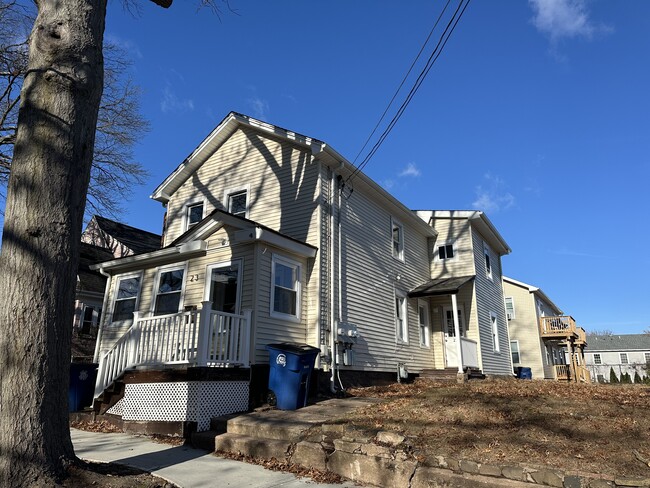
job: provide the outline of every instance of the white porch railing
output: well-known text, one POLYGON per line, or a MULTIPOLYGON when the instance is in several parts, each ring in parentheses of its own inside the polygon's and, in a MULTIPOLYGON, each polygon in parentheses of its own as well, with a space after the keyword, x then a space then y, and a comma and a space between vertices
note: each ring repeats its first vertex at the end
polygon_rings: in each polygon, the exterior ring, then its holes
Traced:
POLYGON ((463 367, 479 368, 477 342, 467 338, 461 337, 461 343, 462 357, 463 367))
POLYGON ((118 377, 128 368, 144 365, 185 364, 196 366, 225 367, 249 365, 251 310, 246 311, 241 315, 212 311, 210 302, 203 302, 202 311, 191 311, 168 315, 140 318, 135 311, 133 325, 115 344, 112 348, 100 357, 95 393, 95 399, 118 377))

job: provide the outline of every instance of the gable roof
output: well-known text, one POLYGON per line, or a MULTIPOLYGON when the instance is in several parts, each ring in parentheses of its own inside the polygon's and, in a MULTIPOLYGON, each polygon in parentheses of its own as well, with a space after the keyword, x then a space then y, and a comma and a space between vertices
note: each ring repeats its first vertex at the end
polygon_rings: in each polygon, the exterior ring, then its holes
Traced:
POLYGON ((480 233, 488 242, 493 249, 501 255, 509 254, 512 250, 484 212, 477 210, 416 210, 415 213, 423 220, 430 224, 432 220, 447 219, 455 220, 458 219, 465 219, 469 221, 471 226, 477 229, 480 233))
MULTIPOLYGON (((174 192, 179 189, 204 162, 239 128, 246 127, 261 133, 285 140, 309 150, 314 158, 335 169, 337 173, 346 178, 354 174, 357 168, 325 142, 258 120, 246 115, 234 112, 230 112, 222 121, 176 169, 155 189, 149 197, 164 204, 169 201, 174 192)), ((362 172, 357 172, 354 178, 354 185, 367 191, 368 195, 386 207, 404 223, 408 222, 425 235, 434 237, 437 233, 429 224, 424 225, 409 209, 379 185, 362 172)))
POLYGON ((112 252, 108 249, 82 242, 80 244, 80 252, 78 270, 77 275, 78 279, 77 284, 77 290, 80 291, 99 293, 103 294, 105 290, 106 278, 96 271, 91 270, 90 266, 97 263, 114 258, 112 252))
POLYGON ((95 214, 94 219, 99 229, 133 251, 136 254, 160 249, 161 243, 161 236, 153 233, 118 222, 109 219, 95 214))
POLYGON ((264 242, 304 257, 315 257, 318 248, 285 235, 248 219, 218 209, 215 210, 168 246, 151 252, 119 258, 93 265, 89 269, 116 274, 115 273, 138 266, 175 262, 192 256, 205 254, 207 250, 207 238, 223 227, 228 226, 238 230, 235 234, 236 243, 245 243, 257 241, 264 242))
POLYGON ((531 293, 537 296, 546 302, 550 306, 553 308, 558 315, 562 315, 564 313, 543 291, 539 288, 514 279, 503 275, 503 281, 526 289, 531 293))
POLYGON ((589 344, 589 352, 608 351, 650 351, 650 334, 627 334, 625 335, 613 335, 609 336, 599 335, 587 335, 587 341, 589 344))

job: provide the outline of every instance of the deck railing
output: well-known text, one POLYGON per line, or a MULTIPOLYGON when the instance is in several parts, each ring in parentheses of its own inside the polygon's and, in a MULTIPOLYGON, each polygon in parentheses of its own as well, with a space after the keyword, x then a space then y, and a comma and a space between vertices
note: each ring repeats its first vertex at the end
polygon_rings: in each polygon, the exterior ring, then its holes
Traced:
POLYGON ((111 383, 128 369, 137 366, 148 365, 183 364, 214 367, 249 366, 249 343, 251 320, 251 311, 246 311, 241 315, 212 311, 210 302, 204 302, 201 312, 196 310, 163 316, 141 317, 135 312, 132 327, 116 342, 110 350, 102 354, 100 358, 95 393, 95 397, 99 396, 111 383))
POLYGON ((546 316, 544 317, 540 317, 540 332, 542 337, 563 337, 568 338, 576 335, 576 325, 572 316, 546 316))
POLYGON ((576 344, 578 345, 582 345, 586 344, 586 331, 581 327, 577 327, 576 330, 577 335, 576 344))
POLYGON ((479 368, 478 357, 478 353, 477 342, 467 338, 461 337, 461 341, 462 357, 463 367, 479 368))
POLYGON ((567 381, 571 379, 570 366, 568 365, 554 365, 555 374, 556 380, 567 380, 567 381))

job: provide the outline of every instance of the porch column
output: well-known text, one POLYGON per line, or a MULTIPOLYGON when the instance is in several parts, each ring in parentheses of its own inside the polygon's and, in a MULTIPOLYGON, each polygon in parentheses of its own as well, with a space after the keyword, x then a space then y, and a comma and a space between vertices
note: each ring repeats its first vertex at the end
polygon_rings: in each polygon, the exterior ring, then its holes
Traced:
POLYGON ((451 294, 452 304, 452 311, 454 326, 455 335, 457 339, 456 344, 457 349, 458 365, 458 372, 463 374, 463 363, 462 348, 460 332, 458 312, 457 302, 457 298, 455 293, 451 294))
POLYGON ((212 308, 212 301, 202 301, 202 307, 199 313, 199 325, 197 350, 197 366, 206 366, 207 364, 209 352, 211 336, 210 323, 212 308))

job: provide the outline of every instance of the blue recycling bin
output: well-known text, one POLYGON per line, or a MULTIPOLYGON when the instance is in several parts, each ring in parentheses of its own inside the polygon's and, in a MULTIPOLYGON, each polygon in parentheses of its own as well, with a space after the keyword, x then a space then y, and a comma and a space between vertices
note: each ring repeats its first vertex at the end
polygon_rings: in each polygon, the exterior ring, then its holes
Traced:
POLYGON ((69 395, 69 412, 79 411, 92 404, 97 373, 98 363, 70 363, 70 370, 69 395))
POLYGON ((529 367, 519 367, 517 371, 517 378, 522 379, 532 379, 532 369, 529 367))
POLYGON ((269 388, 275 394, 277 402, 276 407, 283 410, 294 410, 306 406, 311 374, 315 360, 321 349, 304 344, 294 343, 267 344, 266 348, 269 352, 270 373, 269 378, 269 388))

